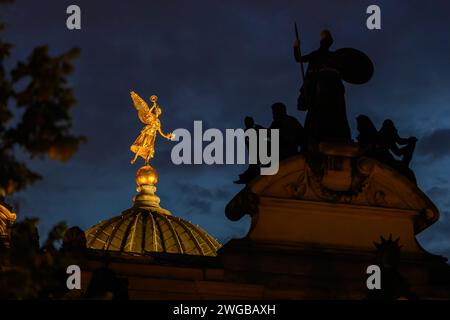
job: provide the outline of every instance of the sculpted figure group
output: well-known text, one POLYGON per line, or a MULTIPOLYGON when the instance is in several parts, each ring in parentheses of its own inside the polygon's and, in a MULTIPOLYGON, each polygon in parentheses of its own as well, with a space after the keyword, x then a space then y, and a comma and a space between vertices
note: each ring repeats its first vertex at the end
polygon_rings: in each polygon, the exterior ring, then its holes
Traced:
MULTIPOLYGON (((370 80, 373 74, 373 65, 369 58, 363 53, 355 49, 345 48, 334 51, 329 50, 334 41, 331 33, 327 30, 320 32, 320 45, 318 49, 306 55, 301 55, 300 42, 297 38, 294 43, 294 57, 299 64, 308 63, 307 71, 304 75, 297 106, 299 110, 307 112, 305 119, 304 128, 295 117, 287 114, 286 106, 280 102, 275 103, 271 106, 273 117, 272 123, 268 129, 279 129, 279 139, 280 161, 298 153, 306 153, 322 142, 342 144, 355 143, 352 139, 346 111, 345 92, 343 81, 354 84, 363 84, 370 80)), ((356 139, 364 155, 373 158, 390 166, 415 183, 415 175, 409 167, 417 140, 415 137, 401 138, 392 120, 386 119, 378 131, 369 117, 361 114, 357 119, 357 128, 359 133, 356 139)), ((259 164, 249 166, 235 183, 246 184, 259 175, 259 164)), ((255 124, 253 118, 245 117, 245 129, 257 129, 263 127, 255 124)))

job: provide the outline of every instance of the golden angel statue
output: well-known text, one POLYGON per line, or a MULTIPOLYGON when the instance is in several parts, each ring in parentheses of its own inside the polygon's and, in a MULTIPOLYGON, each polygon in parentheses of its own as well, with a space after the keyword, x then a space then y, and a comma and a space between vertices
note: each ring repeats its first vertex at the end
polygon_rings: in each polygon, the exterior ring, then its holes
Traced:
POLYGON ((161 129, 161 123, 158 118, 162 112, 161 108, 157 103, 158 98, 155 94, 149 98, 152 103, 152 107, 149 107, 145 101, 137 94, 133 91, 130 92, 135 108, 137 109, 139 118, 146 126, 141 131, 141 132, 130 148, 135 155, 131 163, 135 162, 139 156, 145 160, 145 164, 148 165, 149 161, 154 155, 154 146, 157 133, 169 140, 171 140, 176 136, 172 133, 164 134, 161 129))

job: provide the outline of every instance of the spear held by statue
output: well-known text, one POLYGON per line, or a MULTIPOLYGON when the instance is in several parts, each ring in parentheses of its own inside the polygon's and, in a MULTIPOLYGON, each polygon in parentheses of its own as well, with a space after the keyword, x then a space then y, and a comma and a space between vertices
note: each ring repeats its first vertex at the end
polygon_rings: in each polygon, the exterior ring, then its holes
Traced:
MULTIPOLYGON (((298 50, 300 58, 302 56, 301 54, 300 41, 299 34, 296 22, 294 22, 295 31, 296 39, 299 45, 298 50)), ((305 74, 304 69, 303 62, 300 62, 301 69, 301 73, 303 82, 305 81, 305 74)))

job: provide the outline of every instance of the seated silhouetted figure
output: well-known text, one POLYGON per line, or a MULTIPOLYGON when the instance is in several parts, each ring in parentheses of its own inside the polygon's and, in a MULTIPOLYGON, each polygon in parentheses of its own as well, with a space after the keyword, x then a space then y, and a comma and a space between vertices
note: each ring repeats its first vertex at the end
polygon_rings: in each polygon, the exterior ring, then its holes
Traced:
POLYGON ((370 118, 364 115, 357 116, 357 126, 359 133, 357 140, 363 152, 363 155, 373 158, 383 163, 388 165, 401 173, 415 183, 416 183, 415 175, 409 167, 409 163, 410 163, 417 139, 413 137, 406 139, 399 137, 398 132, 392 120, 385 120, 381 129, 377 131, 370 118), (397 160, 393 155, 402 156, 402 160, 397 160), (397 144, 407 146, 399 148, 397 144))
POLYGON ((304 129, 298 120, 294 117, 287 114, 286 107, 283 103, 277 102, 272 105, 273 121, 269 129, 279 129, 279 157, 280 161, 294 155, 299 153, 299 148, 303 147, 305 138, 304 129))
MULTIPOLYGON (((253 117, 246 116, 244 120, 245 127, 245 131, 252 129, 256 130, 257 138, 257 142, 258 144, 256 149, 257 153, 258 161, 256 164, 249 164, 248 169, 239 175, 239 180, 234 181, 234 183, 239 184, 246 184, 252 180, 256 177, 260 175, 260 169, 259 152, 258 154, 259 146, 259 142, 258 129, 265 129, 261 125, 255 124, 253 117)), ((245 142, 247 149, 250 153, 249 144, 249 140, 246 136, 245 142)), ((267 150, 271 149, 268 146, 267 150)))
POLYGON ((357 128, 359 133, 357 137, 357 140, 363 150, 370 150, 375 148, 380 142, 378 131, 373 123, 370 118, 366 115, 359 115, 357 118, 357 128))
MULTIPOLYGON (((258 136, 258 130, 263 129, 264 129, 264 127, 258 124, 255 124, 255 122, 253 118, 249 116, 246 116, 244 120, 245 130, 246 131, 250 129, 255 129, 258 136)), ((247 149, 249 149, 249 140, 246 136, 246 140, 245 141, 247 149)))
POLYGON ((381 142, 382 152, 383 150, 382 160, 415 183, 416 183, 415 175, 409 166, 415 147, 417 141, 417 137, 401 138, 398 134, 398 132, 392 120, 388 119, 383 122, 382 128, 379 131, 381 142), (402 160, 397 160, 392 156, 391 152, 397 156, 401 156, 402 160), (405 146, 400 148, 398 145, 405 146))
POLYGON ((392 120, 388 119, 383 122, 382 128, 379 131, 382 144, 384 148, 392 152, 398 156, 402 156, 401 163, 408 167, 412 159, 413 152, 414 152, 417 140, 417 137, 402 138, 398 135, 398 131, 395 126, 392 120), (396 145, 404 145, 404 147, 400 148, 396 145))
MULTIPOLYGON (((382 145, 380 135, 378 131, 373 123, 370 118, 366 115, 360 115, 356 118, 357 120, 357 129, 359 133, 356 138, 362 150, 363 155, 380 160, 383 157, 384 153, 382 149, 382 145)), ((391 160, 394 160, 393 156, 391 160)))

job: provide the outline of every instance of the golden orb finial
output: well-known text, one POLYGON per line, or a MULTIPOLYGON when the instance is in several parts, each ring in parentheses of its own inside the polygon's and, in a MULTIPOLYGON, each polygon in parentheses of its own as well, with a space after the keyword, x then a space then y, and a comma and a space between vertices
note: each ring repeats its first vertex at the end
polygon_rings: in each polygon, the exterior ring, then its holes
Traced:
POLYGON ((158 176, 157 172, 154 168, 149 165, 145 165, 140 168, 136 173, 136 182, 139 188, 140 187, 144 185, 156 185, 158 180, 158 176))
POLYGON ((159 208, 160 198, 155 194, 156 188, 156 184, 158 180, 158 176, 157 172, 154 168, 149 165, 143 165, 136 173, 136 178, 137 190, 138 194, 134 197, 133 201, 135 207, 148 207, 159 208))

